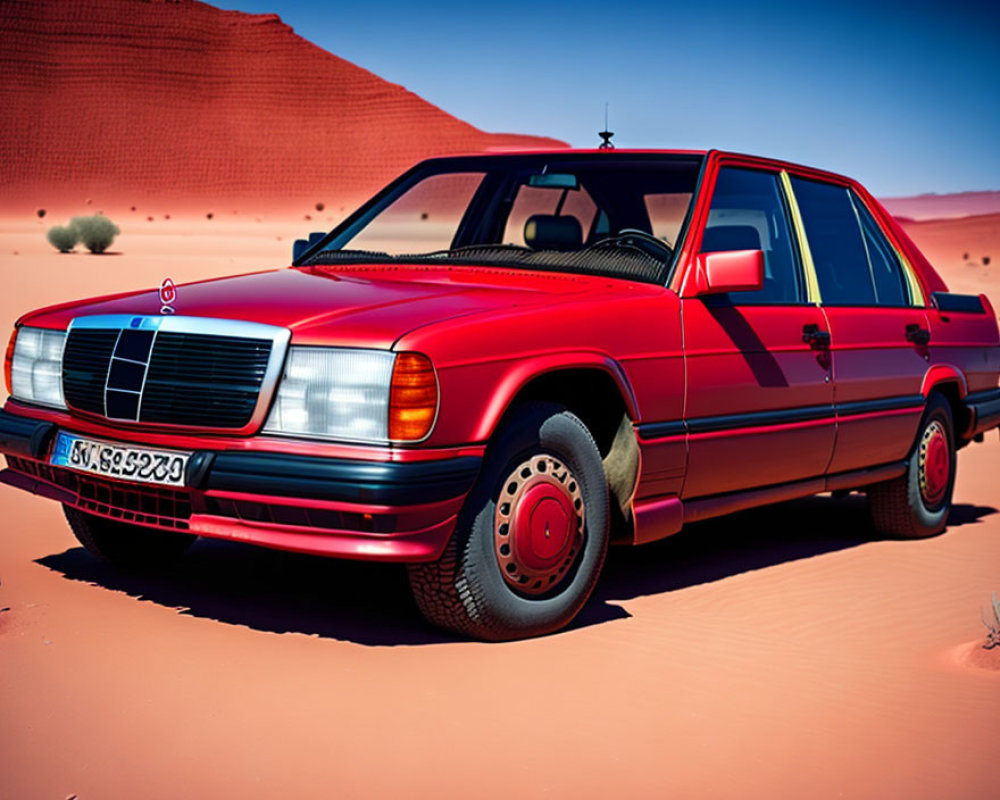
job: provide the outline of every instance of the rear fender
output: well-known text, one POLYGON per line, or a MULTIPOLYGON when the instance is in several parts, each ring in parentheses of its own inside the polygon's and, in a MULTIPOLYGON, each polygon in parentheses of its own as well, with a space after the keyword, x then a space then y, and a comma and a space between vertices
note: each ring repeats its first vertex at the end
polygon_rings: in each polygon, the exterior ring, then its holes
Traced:
POLYGON ((931 367, 926 372, 921 385, 921 394, 926 398, 937 386, 947 383, 957 384, 960 399, 964 399, 968 392, 967 382, 963 373, 957 368, 951 365, 939 364, 931 367))

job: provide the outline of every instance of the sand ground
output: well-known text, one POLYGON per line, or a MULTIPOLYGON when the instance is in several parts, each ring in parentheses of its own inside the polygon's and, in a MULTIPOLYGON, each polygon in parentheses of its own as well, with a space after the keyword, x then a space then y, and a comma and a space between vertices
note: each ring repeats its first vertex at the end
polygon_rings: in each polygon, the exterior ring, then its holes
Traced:
MULTIPOLYGON (((324 560, 213 541, 198 542, 173 574, 125 576, 98 563, 78 547, 55 504, 0 486, 0 799, 91 798, 450 797, 722 797, 985 798, 997 796, 996 744, 1000 731, 1000 671, 970 667, 968 659, 986 635, 979 614, 1000 587, 1000 442, 994 434, 960 454, 954 511, 946 534, 923 542, 879 541, 868 528, 864 498, 811 498, 694 526, 669 541, 613 553, 593 599, 572 630, 538 640, 496 645, 460 642, 425 626, 408 595, 403 568, 324 560)), ((171 219, 127 226, 114 248, 124 255, 56 255, 42 237, 51 220, 0 220, 0 327, 7 330, 20 311, 68 298, 156 285, 168 274, 178 281, 287 264, 292 238, 309 229, 308 221, 288 219, 171 219)))

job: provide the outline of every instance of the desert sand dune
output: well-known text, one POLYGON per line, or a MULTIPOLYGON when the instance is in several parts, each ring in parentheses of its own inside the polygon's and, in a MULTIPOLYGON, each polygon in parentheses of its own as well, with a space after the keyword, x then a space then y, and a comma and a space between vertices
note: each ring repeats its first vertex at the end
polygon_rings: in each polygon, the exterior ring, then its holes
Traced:
POLYGON ((127 0, 4 0, 0 23, 0 183, 5 187, 0 204, 20 210, 86 202, 149 206, 151 200, 242 198, 264 206, 275 200, 324 200, 335 186, 340 196, 365 197, 405 168, 430 155, 500 148, 562 146, 557 140, 540 137, 485 133, 437 108, 412 93, 307 42, 274 15, 254 15, 218 9, 200 2, 156 3, 127 0))
POLYGON ((959 218, 921 221, 907 221, 902 224, 910 236, 945 279, 951 291, 976 294, 984 292, 990 295, 995 307, 999 310, 1000 290, 1000 213, 959 218))
POLYGON ((1000 191, 973 191, 943 194, 931 193, 905 197, 895 197, 879 198, 883 205, 895 216, 915 220, 927 220, 977 216, 1000 213, 1000 191))

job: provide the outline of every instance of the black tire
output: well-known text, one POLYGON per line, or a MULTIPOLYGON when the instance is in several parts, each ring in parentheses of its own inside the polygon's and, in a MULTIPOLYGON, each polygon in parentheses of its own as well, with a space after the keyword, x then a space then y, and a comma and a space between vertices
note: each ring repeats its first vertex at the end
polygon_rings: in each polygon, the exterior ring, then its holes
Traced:
POLYGON ((63 505, 64 513, 75 536, 88 552, 117 566, 129 568, 154 568, 178 560, 197 538, 197 535, 162 530, 124 523, 84 513, 72 507, 63 505))
POLYGON ((957 462, 952 414, 949 402, 937 392, 930 394, 909 459, 906 472, 898 478, 868 487, 869 506, 874 525, 881 535, 912 539, 929 537, 940 533, 945 529, 951 504, 957 462))
POLYGON ((544 635, 564 627, 575 617, 590 596, 604 562, 609 538, 608 491, 600 454, 584 422, 563 407, 545 403, 522 407, 495 437, 488 450, 480 476, 465 503, 448 546, 439 562, 409 566, 409 580, 419 609, 432 624, 475 638, 496 641, 544 635), (538 567, 539 548, 547 561, 538 567), (529 549, 518 555, 518 542, 529 549), (543 508, 558 510, 548 518, 543 508), (553 522, 550 555, 550 517, 553 522), (538 534, 544 525, 544 539, 538 534))

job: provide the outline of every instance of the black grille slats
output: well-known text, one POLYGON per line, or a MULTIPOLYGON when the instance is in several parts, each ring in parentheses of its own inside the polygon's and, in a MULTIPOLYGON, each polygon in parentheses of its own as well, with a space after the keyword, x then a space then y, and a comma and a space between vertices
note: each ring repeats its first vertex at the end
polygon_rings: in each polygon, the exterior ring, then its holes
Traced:
POLYGON ((104 388, 111 359, 119 334, 118 330, 91 329, 87 330, 70 330, 63 355, 63 389, 66 402, 72 407, 96 414, 104 414, 104 388))
MULTIPOLYGON (((119 337, 119 330, 81 329, 70 331, 64 357, 64 393, 70 407, 127 421, 211 428, 243 428, 253 416, 271 355, 272 341, 265 339, 161 331, 155 336, 147 366, 119 360, 134 355, 114 346, 119 337), (116 390, 135 391, 130 371, 146 370, 139 405, 125 403, 131 395, 116 390), (112 396, 105 407, 105 385, 112 396), (113 363, 112 380, 108 382, 108 372, 113 363)), ((124 337, 132 331, 122 331, 124 337)))
POLYGON ((167 332, 160 332, 155 341, 147 375, 139 416, 141 422, 172 424, 205 427, 239 428, 248 424, 253 414, 269 361, 272 345, 269 340, 167 332))

